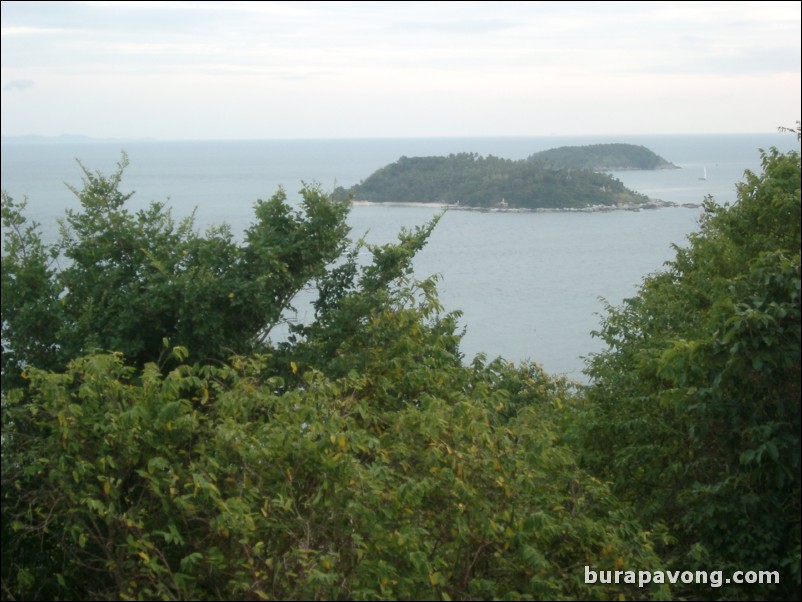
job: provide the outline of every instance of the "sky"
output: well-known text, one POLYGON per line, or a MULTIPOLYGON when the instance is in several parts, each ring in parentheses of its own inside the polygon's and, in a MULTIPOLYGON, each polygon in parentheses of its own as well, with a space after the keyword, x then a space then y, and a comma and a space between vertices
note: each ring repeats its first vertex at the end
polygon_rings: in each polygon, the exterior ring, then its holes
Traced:
POLYGON ((103 138, 210 139, 364 138, 774 132, 778 125, 794 126, 800 115, 801 2, 213 2, 142 1, 2 2, 1 54, 2 136, 79 134, 103 138))

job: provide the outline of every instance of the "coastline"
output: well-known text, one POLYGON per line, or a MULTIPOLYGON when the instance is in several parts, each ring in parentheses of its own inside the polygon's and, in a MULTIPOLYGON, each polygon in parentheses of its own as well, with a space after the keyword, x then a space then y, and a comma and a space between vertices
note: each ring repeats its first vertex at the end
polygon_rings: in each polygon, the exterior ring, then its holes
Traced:
POLYGON ((451 210, 470 211, 488 213, 544 213, 561 212, 594 213, 621 211, 630 211, 637 212, 643 210, 650 210, 668 208, 680 208, 697 209, 702 206, 697 203, 687 203, 679 204, 668 201, 650 199, 643 203, 636 203, 613 205, 594 205, 583 207, 530 208, 490 207, 465 206, 457 204, 438 202, 381 202, 362 200, 351 200, 350 203, 355 206, 429 207, 451 210))

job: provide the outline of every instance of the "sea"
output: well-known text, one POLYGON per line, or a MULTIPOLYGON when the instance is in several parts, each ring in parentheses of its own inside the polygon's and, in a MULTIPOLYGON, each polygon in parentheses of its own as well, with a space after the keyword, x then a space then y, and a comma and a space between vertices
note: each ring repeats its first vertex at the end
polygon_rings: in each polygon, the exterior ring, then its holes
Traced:
MULTIPOLYGON (((678 207, 636 211, 511 213, 446 210, 435 206, 353 205, 349 218, 352 238, 378 244, 395 240, 400 229, 424 225, 443 212, 426 248, 415 258, 416 277, 438 276, 440 300, 446 311, 461 311, 462 351, 467 363, 479 354, 512 362, 533 361, 550 373, 583 383, 587 358, 603 350, 603 343, 592 333, 600 327, 606 304, 617 306, 636 293, 645 276, 661 270, 698 227, 701 201, 709 195, 719 204, 732 203, 745 170, 761 172, 761 149, 798 150, 795 135, 770 132, 764 134, 619 136, 353 139, 218 141, 102 140, 29 142, 3 139, 1 189, 16 199, 28 198, 28 216, 40 223, 45 240, 54 240, 58 232, 57 219, 80 205, 70 187, 81 187, 82 172, 77 160, 89 170, 110 174, 125 151, 130 162, 120 188, 135 192, 129 202, 132 209, 143 208, 153 201, 167 202, 176 218, 194 214, 198 230, 226 221, 238 235, 252 223, 254 201, 271 197, 281 186, 292 204, 298 204, 303 183, 320 185, 325 191, 355 185, 379 168, 406 156, 435 156, 468 151, 517 160, 553 147, 618 142, 643 145, 681 168, 674 170, 613 172, 626 186, 653 198, 697 207, 678 207)), ((300 303, 293 320, 311 320, 308 304, 300 303)))

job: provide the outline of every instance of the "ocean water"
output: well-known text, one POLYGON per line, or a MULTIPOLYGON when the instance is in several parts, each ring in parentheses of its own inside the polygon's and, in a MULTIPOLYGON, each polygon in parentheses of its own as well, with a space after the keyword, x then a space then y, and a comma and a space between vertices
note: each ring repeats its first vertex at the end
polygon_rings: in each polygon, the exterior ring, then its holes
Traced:
MULTIPOLYGON (((130 160, 121 188, 136 191, 130 202, 135 209, 156 200, 168 202, 176 218, 195 213, 198 228, 227 221, 237 233, 251 224, 255 199, 271 197, 281 185, 294 203, 303 182, 320 184, 324 190, 356 184, 378 168, 402 157, 472 152, 516 159, 556 146, 610 142, 642 144, 682 168, 677 170, 619 172, 614 174, 629 187, 655 198, 681 203, 699 203, 709 194, 719 203, 732 202, 745 169, 760 171, 759 148, 795 149, 795 136, 770 133, 761 135, 402 139, 219 141, 163 142, 145 141, 29 144, 2 144, 2 189, 17 199, 28 197, 28 215, 42 224, 44 237, 55 238, 58 218, 68 208, 77 208, 77 200, 66 184, 80 187, 82 174, 75 159, 92 171, 111 172, 124 149, 130 160)), ((601 349, 601 343, 590 335, 599 325, 604 300, 615 305, 635 293, 644 276, 661 268, 696 227, 700 209, 674 208, 636 212, 584 213, 486 213, 447 210, 415 264, 418 276, 439 275, 440 299, 447 310, 462 310, 463 348, 467 361, 479 352, 513 361, 534 360, 550 372, 583 381, 584 357, 601 349)), ((425 224, 442 210, 430 207, 364 206, 354 206, 349 219, 354 239, 362 237, 373 243, 393 240, 401 228, 425 224)), ((310 319, 303 308, 297 319, 310 319)))

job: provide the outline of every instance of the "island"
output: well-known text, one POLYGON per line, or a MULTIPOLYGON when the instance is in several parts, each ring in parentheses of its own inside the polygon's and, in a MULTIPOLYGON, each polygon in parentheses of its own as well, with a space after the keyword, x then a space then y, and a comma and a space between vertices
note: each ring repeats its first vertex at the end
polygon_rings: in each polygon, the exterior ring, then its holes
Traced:
MULTIPOLYGON (((520 161, 472 153, 462 153, 445 156, 411 157, 404 156, 395 162, 379 169, 357 185, 347 189, 339 187, 333 192, 336 199, 358 202, 439 204, 466 209, 501 210, 589 210, 634 209, 669 206, 674 204, 653 200, 644 195, 626 188, 621 181, 600 169, 600 165, 609 161, 593 161, 592 156, 611 158, 630 169, 642 162, 642 151, 628 152, 619 148, 615 154, 605 147, 631 146, 652 154, 647 148, 630 145, 595 145, 595 147, 564 147, 544 161, 541 152, 520 161), (572 167, 568 163, 584 163, 585 167, 572 167), (574 156, 565 148, 574 148, 574 156), (630 156, 629 162, 623 161, 624 156, 630 156)), ((671 164, 654 154, 659 160, 655 165, 671 164)))
POLYGON ((678 169, 680 168, 642 145, 617 143, 581 146, 564 146, 536 153, 529 157, 529 161, 536 161, 546 166, 571 169, 587 169, 595 171, 659 170, 664 169, 678 169))

